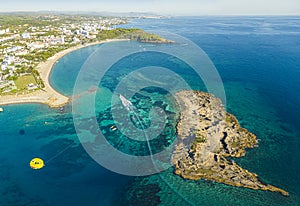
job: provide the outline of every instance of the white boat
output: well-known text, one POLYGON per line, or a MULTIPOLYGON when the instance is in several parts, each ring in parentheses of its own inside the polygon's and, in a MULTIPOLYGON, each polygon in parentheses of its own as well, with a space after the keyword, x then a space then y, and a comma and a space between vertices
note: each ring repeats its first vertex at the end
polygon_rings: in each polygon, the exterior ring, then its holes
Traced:
POLYGON ((0 108, 0 112, 3 112, 5 110, 2 108, 0 108))
POLYGON ((130 111, 130 107, 132 107, 133 106, 131 102, 124 97, 124 96, 120 94, 119 97, 124 107, 129 111, 130 111))

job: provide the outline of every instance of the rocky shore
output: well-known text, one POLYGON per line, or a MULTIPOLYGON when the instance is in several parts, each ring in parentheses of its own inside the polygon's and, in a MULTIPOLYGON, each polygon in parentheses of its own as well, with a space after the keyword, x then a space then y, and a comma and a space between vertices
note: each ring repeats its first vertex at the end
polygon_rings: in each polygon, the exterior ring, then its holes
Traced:
POLYGON ((248 188, 256 190, 266 190, 274 192, 279 192, 287 197, 288 192, 274 186, 266 184, 260 181, 258 175, 240 167, 232 160, 226 158, 233 157, 237 158, 245 156, 247 148, 253 148, 257 146, 258 142, 255 135, 249 132, 247 129, 241 128, 236 118, 232 115, 226 112, 220 100, 212 95, 207 93, 196 91, 182 91, 175 94, 181 110, 180 120, 177 127, 178 142, 175 147, 172 159, 175 169, 175 174, 179 175, 184 178, 194 180, 204 179, 226 184, 228 185, 248 188))

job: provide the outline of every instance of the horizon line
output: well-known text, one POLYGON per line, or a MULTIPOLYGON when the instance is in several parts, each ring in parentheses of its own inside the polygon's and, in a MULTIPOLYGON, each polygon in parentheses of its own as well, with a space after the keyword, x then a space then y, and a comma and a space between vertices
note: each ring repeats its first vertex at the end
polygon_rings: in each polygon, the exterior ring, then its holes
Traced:
POLYGON ((15 11, 12 10, 8 11, 0 11, 0 14, 24 13, 53 13, 65 14, 72 13, 76 13, 87 14, 92 13, 97 14, 95 13, 102 14, 100 13, 115 14, 134 14, 145 15, 166 16, 176 16, 180 17, 191 16, 197 17, 214 16, 221 16, 219 17, 226 16, 271 16, 269 17, 276 16, 300 16, 300 14, 296 13, 286 13, 268 14, 252 13, 246 14, 240 13, 236 13, 228 14, 230 13, 219 14, 215 13, 207 14, 200 14, 190 13, 192 14, 184 13, 176 13, 172 14, 168 13, 158 13, 151 11, 123 11, 125 12, 119 11, 98 11, 72 10, 66 11, 68 10, 62 11, 64 10, 38 10, 34 11, 28 10, 17 10, 15 11))

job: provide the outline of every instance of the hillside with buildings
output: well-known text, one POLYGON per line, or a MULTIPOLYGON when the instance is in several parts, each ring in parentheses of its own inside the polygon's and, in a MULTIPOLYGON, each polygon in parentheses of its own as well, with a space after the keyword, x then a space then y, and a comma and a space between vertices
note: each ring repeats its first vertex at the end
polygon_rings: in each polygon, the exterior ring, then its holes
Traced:
POLYGON ((0 95, 13 94, 25 94, 44 87, 43 83, 36 68, 39 63, 44 62, 50 57, 63 50, 76 46, 100 41, 110 37, 117 38, 116 33, 114 36, 115 25, 127 23, 127 19, 119 17, 107 17, 64 15, 15 15, 0 15, 0 95))

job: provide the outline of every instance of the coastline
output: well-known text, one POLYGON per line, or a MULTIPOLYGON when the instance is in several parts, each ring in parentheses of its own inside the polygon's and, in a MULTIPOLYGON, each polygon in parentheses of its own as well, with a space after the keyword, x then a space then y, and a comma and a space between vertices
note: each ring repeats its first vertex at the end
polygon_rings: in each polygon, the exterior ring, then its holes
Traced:
POLYGON ((195 180, 204 179, 238 187, 242 187, 257 190, 262 190, 274 192, 278 192, 285 196, 289 196, 288 192, 280 188, 265 183, 261 181, 257 174, 251 172, 243 168, 236 163, 230 158, 240 158, 246 156, 246 150, 257 147, 258 143, 257 137, 246 129, 241 127, 235 116, 226 112, 222 104, 221 100, 210 94, 205 92, 184 90, 175 94, 182 111, 177 127, 178 142, 174 149, 172 160, 174 167, 174 173, 185 179, 195 180))
POLYGON ((64 95, 55 90, 50 84, 49 79, 51 72, 56 62, 64 56, 74 51, 87 47, 100 44, 112 42, 123 41, 129 41, 129 39, 106 39, 108 40, 99 41, 83 45, 79 45, 74 47, 69 48, 58 53, 51 57, 45 62, 40 62, 37 68, 41 78, 44 83, 45 87, 43 88, 28 94, 3 95, 2 97, 0 94, 0 106, 3 106, 13 104, 38 103, 45 104, 52 108, 62 107, 70 102, 71 98, 64 95))

